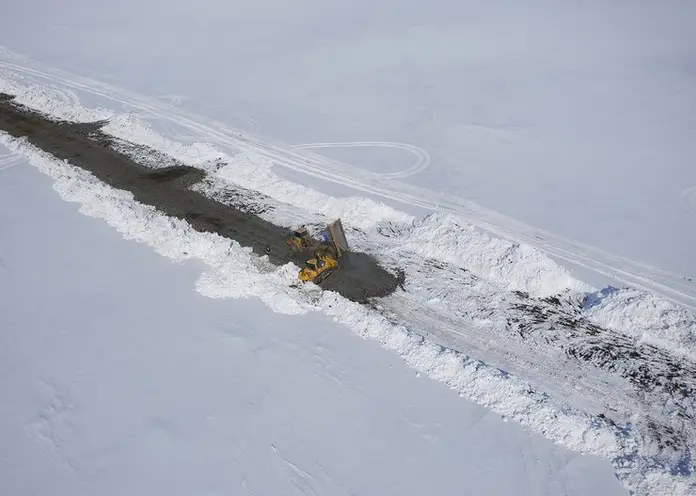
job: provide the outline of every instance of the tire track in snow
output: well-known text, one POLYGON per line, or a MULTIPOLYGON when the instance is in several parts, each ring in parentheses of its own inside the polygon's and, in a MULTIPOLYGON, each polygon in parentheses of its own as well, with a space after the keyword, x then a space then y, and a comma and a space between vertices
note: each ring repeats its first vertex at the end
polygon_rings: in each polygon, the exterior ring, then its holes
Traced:
POLYGON ((236 112, 231 112, 224 107, 220 105, 216 104, 205 104, 204 108, 219 110, 219 109, 223 109, 227 115, 230 115, 242 122, 246 126, 247 132, 252 133, 257 133, 261 127, 259 122, 252 118, 236 112))
POLYGON ((23 161, 23 157, 19 155, 9 154, 5 155, 0 155, 0 172, 7 170, 18 165, 23 161))
POLYGON ((401 171, 384 173, 376 172, 372 172, 373 176, 389 178, 405 178, 417 174, 430 166, 431 160, 429 153, 423 148, 410 144, 394 142, 376 141, 364 142, 340 142, 314 143, 295 145, 292 148, 301 149, 342 148, 351 148, 374 147, 397 149, 406 151, 416 156, 416 163, 407 169, 401 171))
POLYGON ((56 100, 62 104, 75 106, 79 105, 79 99, 76 94, 73 90, 63 88, 57 85, 53 85, 48 87, 47 96, 52 99, 56 100))
POLYGON ((11 72, 19 72, 23 77, 33 76, 112 100, 131 112, 135 110, 145 115, 169 119, 206 137, 207 141, 214 143, 227 150, 247 152, 265 157, 277 165, 327 181, 337 183, 359 191, 429 210, 439 209, 452 213, 498 237, 534 247, 551 256, 643 290, 657 294, 674 303, 696 311, 696 286, 681 275, 616 255, 597 248, 560 237, 544 230, 532 227, 471 202, 418 187, 396 182, 391 178, 380 178, 353 166, 315 154, 295 152, 290 145, 265 138, 261 139, 244 134, 224 123, 165 104, 159 100, 128 91, 103 82, 34 63, 30 66, 26 58, 10 54, 7 61, 0 58, 0 66, 11 72))
POLYGON ((296 465, 283 455, 275 445, 271 445, 272 450, 284 463, 291 473, 290 480, 295 487, 303 494, 311 496, 316 496, 321 493, 316 488, 317 484, 314 478, 307 472, 296 465))
POLYGON ((679 201, 680 205, 685 212, 689 213, 696 214, 696 186, 692 186, 685 189, 679 194, 679 201))

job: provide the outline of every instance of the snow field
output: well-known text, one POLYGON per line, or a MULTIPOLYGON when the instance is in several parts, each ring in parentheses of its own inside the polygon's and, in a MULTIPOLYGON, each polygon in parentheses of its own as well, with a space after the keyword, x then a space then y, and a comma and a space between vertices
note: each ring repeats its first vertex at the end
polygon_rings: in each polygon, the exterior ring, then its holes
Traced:
MULTIPOLYGON (((217 235, 194 231, 186 222, 164 216, 151 207, 135 202, 130 193, 114 189, 101 183, 89 173, 59 160, 19 139, 1 133, 0 143, 15 153, 22 153, 29 162, 55 181, 54 188, 64 200, 80 203, 82 214, 102 219, 121 233, 125 238, 148 244, 158 253, 175 261, 197 258, 209 267, 196 282, 197 290, 206 296, 239 298, 258 297, 275 312, 291 314, 322 310, 363 338, 378 341, 383 348, 396 353, 415 370, 447 385, 460 394, 572 450, 597 455, 612 461, 635 458, 636 444, 628 437, 624 437, 611 426, 581 412, 556 404, 543 394, 532 391, 527 383, 476 360, 429 342, 399 325, 392 324, 376 312, 333 293, 292 288, 297 271, 291 264, 276 268, 255 257, 250 251, 217 235)), ((617 474, 626 486, 641 491, 658 486, 667 489, 673 494, 687 494, 679 487, 687 483, 669 476, 659 469, 647 467, 638 459, 623 474, 619 466, 617 474)))
MULTIPOLYGON (((153 208, 135 203, 130 193, 111 189, 86 172, 59 161, 21 141, 2 134, 0 142, 14 152, 26 155, 33 164, 56 181, 55 188, 65 200, 80 202, 82 213, 105 220, 127 238, 149 244, 160 254, 176 261, 192 258, 200 259, 209 267, 196 282, 197 290, 208 297, 260 298, 275 312, 293 314, 315 311, 325 312, 363 337, 378 341, 383 347, 396 353, 417 371, 448 385, 459 393, 573 450, 599 455, 610 460, 632 460, 623 472, 619 464, 616 469, 626 485, 639 491, 658 488, 673 494, 687 494, 692 483, 666 474, 660 467, 651 467, 637 457, 635 440, 598 420, 550 401, 545 395, 530 391, 528 384, 469 357, 430 343, 401 325, 394 325, 377 313, 328 292, 305 291, 294 287, 297 268, 291 264, 274 268, 244 248, 217 235, 197 233, 184 222, 161 215, 153 208)), ((503 290, 525 291, 536 297, 570 291, 579 292, 591 289, 537 250, 499 240, 478 232, 452 216, 437 214, 418 221, 383 204, 362 198, 337 199, 276 176, 269 161, 245 153, 230 158, 209 144, 181 145, 153 132, 147 123, 134 115, 115 117, 104 130, 118 138, 146 145, 190 165, 213 171, 212 181, 227 182, 265 194, 292 207, 330 218, 342 217, 346 226, 368 231, 388 225, 396 229, 396 244, 425 258, 442 259, 468 270, 503 290)), ((636 291, 634 299, 609 298, 588 311, 592 318, 628 333, 642 328, 645 339, 657 332, 656 341, 670 347, 674 338, 687 343, 692 330, 688 313, 680 313, 655 297, 636 291), (643 318, 633 318, 635 308, 642 308, 643 318), (687 326, 676 332, 670 325, 687 326)), ((48 92, 32 90, 23 94, 26 106, 85 122, 91 120, 90 110, 59 110, 74 103, 54 100, 48 92)))

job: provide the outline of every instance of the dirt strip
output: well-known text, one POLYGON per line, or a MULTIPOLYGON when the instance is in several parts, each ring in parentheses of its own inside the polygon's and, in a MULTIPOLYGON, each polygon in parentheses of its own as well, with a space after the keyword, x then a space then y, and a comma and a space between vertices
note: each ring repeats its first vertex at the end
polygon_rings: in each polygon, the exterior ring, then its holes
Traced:
MULTIPOLYGON (((16 137, 25 136, 32 144, 57 157, 94 174, 97 178, 115 188, 132 192, 136 200, 144 204, 151 205, 167 215, 185 220, 195 229, 201 232, 213 232, 251 248, 259 255, 268 255, 271 262, 277 265, 293 262, 302 267, 311 254, 293 252, 285 242, 289 230, 273 224, 253 214, 219 202, 201 193, 191 190, 190 186, 204 179, 205 171, 187 166, 172 166, 154 169, 137 163, 131 158, 113 149, 111 138, 100 131, 105 122, 80 124, 50 120, 39 114, 12 102, 11 96, 0 93, 0 129, 16 137)), ((373 297, 385 296, 393 292, 403 281, 380 266, 374 258, 364 253, 348 252, 341 261, 340 268, 320 284, 325 289, 335 291, 354 301, 364 302, 373 297)))

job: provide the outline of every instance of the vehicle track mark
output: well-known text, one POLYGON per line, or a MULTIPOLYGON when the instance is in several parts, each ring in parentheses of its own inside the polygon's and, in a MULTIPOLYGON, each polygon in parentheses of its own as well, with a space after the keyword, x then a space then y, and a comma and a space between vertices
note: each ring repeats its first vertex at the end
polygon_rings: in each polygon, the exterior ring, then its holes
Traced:
POLYGON ((358 148, 377 147, 404 150, 416 156, 416 162, 410 167, 402 171, 382 173, 378 172, 371 172, 371 174, 377 177, 392 178, 405 178, 419 173, 426 169, 430 166, 431 160, 429 153, 423 148, 413 145, 405 143, 381 141, 366 141, 362 142, 337 142, 313 143, 294 145, 293 148, 300 149, 344 148, 358 148))
POLYGON ((290 479, 293 484, 302 494, 314 496, 320 494, 317 488, 317 483, 313 476, 306 471, 299 467, 282 454, 276 446, 272 444, 271 447, 272 451, 284 462, 285 466, 289 468, 291 475, 290 479))
POLYGON ((0 156, 0 172, 7 170, 18 165, 23 161, 23 157, 13 154, 8 154, 0 156))

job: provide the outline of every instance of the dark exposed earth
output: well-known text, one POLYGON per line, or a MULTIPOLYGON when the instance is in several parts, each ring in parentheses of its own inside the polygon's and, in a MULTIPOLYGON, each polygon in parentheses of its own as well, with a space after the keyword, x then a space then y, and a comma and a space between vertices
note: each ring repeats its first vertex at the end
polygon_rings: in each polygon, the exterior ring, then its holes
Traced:
MULTIPOLYGON (((115 188, 132 192, 138 202, 153 206, 167 215, 185 220, 195 229, 201 232, 213 232, 251 248, 260 256, 267 255, 270 262, 279 265, 293 262, 302 267, 312 252, 294 252, 285 241, 290 233, 288 229, 266 221, 254 213, 222 203, 189 187, 205 179, 206 173, 199 169, 182 165, 167 166, 153 169, 138 163, 131 157, 115 149, 112 138, 99 130, 107 122, 79 123, 51 120, 24 107, 14 104, 10 95, 0 94, 0 128, 15 137, 25 136, 30 143, 60 159, 68 160, 72 164, 90 172, 100 180, 115 188)), ((403 282, 402 278, 381 267, 374 258, 364 253, 349 251, 341 258, 339 268, 319 284, 323 289, 332 290, 354 301, 364 302, 373 297, 387 296, 403 282)))

